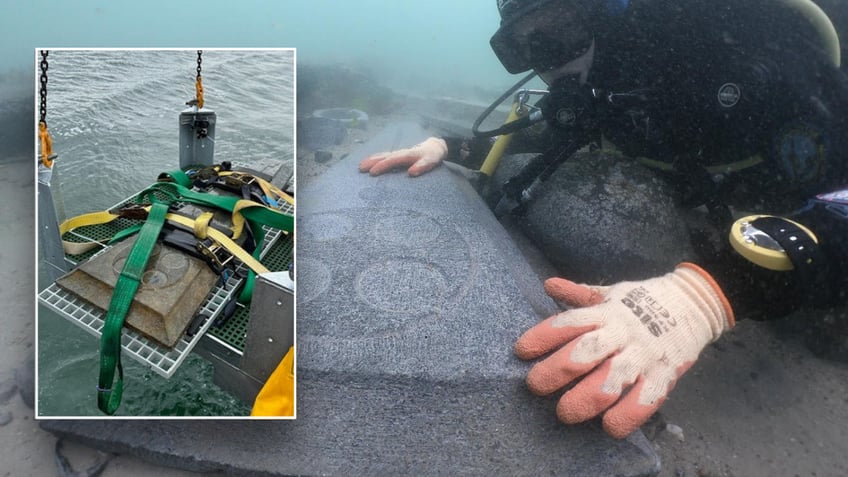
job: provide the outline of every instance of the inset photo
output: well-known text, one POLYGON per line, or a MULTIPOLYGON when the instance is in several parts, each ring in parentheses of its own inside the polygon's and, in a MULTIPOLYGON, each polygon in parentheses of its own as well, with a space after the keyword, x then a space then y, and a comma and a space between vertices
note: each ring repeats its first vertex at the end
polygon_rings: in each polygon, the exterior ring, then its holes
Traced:
POLYGON ((294 248, 295 213, 294 134, 295 124, 295 50, 284 49, 43 49, 35 50, 37 219, 36 418, 254 417, 291 419, 295 417, 295 299, 294 248))

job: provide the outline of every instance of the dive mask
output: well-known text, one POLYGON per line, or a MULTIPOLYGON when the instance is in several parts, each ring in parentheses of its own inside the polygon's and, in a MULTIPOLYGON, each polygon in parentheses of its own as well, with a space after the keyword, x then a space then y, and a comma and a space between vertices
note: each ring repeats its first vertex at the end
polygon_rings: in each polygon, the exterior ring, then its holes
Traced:
POLYGON ((592 42, 592 33, 588 28, 585 16, 574 0, 557 0, 549 2, 537 2, 538 7, 528 9, 517 16, 505 17, 500 27, 490 40, 491 47, 507 71, 514 74, 533 69, 540 73, 557 68, 585 54, 592 42))

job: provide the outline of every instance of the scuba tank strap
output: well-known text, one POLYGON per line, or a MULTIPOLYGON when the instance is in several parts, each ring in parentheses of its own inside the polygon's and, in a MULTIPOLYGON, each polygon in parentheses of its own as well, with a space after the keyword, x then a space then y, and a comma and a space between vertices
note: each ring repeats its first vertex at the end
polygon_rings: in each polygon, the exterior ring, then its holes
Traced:
POLYGON ((142 227, 118 277, 106 316, 101 336, 100 363, 100 373, 97 391, 97 401, 99 409, 110 416, 116 411, 122 401, 123 381, 123 371, 121 363, 121 330, 133 299, 138 289, 152 251, 165 222, 169 204, 160 202, 152 205, 146 221, 142 227), (118 371, 118 377, 115 381, 116 367, 118 371))

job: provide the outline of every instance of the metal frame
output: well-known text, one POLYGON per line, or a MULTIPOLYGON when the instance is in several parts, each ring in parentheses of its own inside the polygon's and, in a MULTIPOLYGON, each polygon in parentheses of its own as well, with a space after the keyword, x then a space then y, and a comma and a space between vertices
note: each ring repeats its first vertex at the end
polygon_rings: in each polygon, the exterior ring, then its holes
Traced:
MULTIPOLYGON (((209 329, 223 310, 224 306, 242 279, 231 276, 224 287, 220 283, 210 291, 199 311, 210 316, 192 337, 184 335, 173 349, 166 348, 150 340, 133 330, 124 327, 122 335, 122 352, 166 378, 171 377, 209 329)), ((38 294, 38 301, 99 339, 104 324, 105 312, 99 309, 52 283, 38 294)), ((261 256, 264 256, 281 235, 279 230, 266 227, 266 239, 261 256)), ((239 270, 246 273, 246 267, 240 263, 239 270)), ((106 247, 95 255, 102 254, 106 247)))

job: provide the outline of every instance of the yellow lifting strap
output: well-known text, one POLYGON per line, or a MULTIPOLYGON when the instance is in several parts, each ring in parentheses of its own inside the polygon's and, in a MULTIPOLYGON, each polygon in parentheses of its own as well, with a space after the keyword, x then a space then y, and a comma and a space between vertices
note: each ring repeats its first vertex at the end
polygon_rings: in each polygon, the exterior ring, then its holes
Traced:
MULTIPOLYGON (((59 233, 62 238, 66 233, 78 228, 86 226, 106 224, 118 218, 120 216, 112 214, 107 211, 90 213, 70 218, 59 225, 59 233)), ((96 241, 74 242, 68 241, 63 238, 62 241, 65 254, 70 255, 79 255, 84 253, 99 245, 106 245, 105 241, 96 241)))
POLYGON ((261 204, 250 200, 243 199, 237 201, 233 209, 231 218, 233 225, 231 229, 233 233, 232 239, 237 239, 240 237, 243 230, 245 220, 241 212, 244 209, 250 207, 265 207, 261 204))
POLYGON ((204 212, 198 216, 194 223, 193 231, 196 237, 202 240, 208 238, 208 230, 209 224, 214 217, 214 212, 204 212))
MULTIPOLYGON (((258 274, 267 273, 268 269, 229 237, 218 230, 208 226, 211 217, 202 215, 197 220, 169 212, 166 216, 166 220, 179 224, 204 236, 216 242, 251 269, 258 274)), ((84 226, 105 224, 114 220, 120 216, 105 211, 79 215, 67 220, 58 226, 62 237, 65 233, 84 226)), ((99 245, 105 245, 105 243, 96 241, 78 242, 70 242, 63 239, 63 245, 66 254, 73 255, 81 254, 99 245)), ((149 210, 149 206, 144 209, 149 210)))
MULTIPOLYGON (((269 270, 251 255, 248 253, 225 234, 213 228, 209 227, 207 230, 208 237, 216 242, 258 274, 267 273, 269 270)), ((165 219, 183 225, 193 230, 195 221, 193 219, 173 213, 168 213, 165 219)))
MULTIPOLYGON (((291 205, 294 205, 294 198, 289 195, 271 183, 259 177, 249 175, 251 180, 255 180, 265 195, 276 200, 280 198, 291 205)), ((226 176, 248 176, 248 174, 236 171, 218 171, 218 175, 223 177, 226 176)))
POLYGON ((52 148, 52 139, 48 131, 46 123, 40 120, 39 125, 39 130, 38 134, 41 148, 41 161, 44 166, 48 168, 52 168, 54 155, 52 148))
POLYGON ((294 347, 292 346, 266 382, 256 398, 250 416, 275 416, 294 417, 295 401, 294 389, 295 385, 294 368, 294 347))

